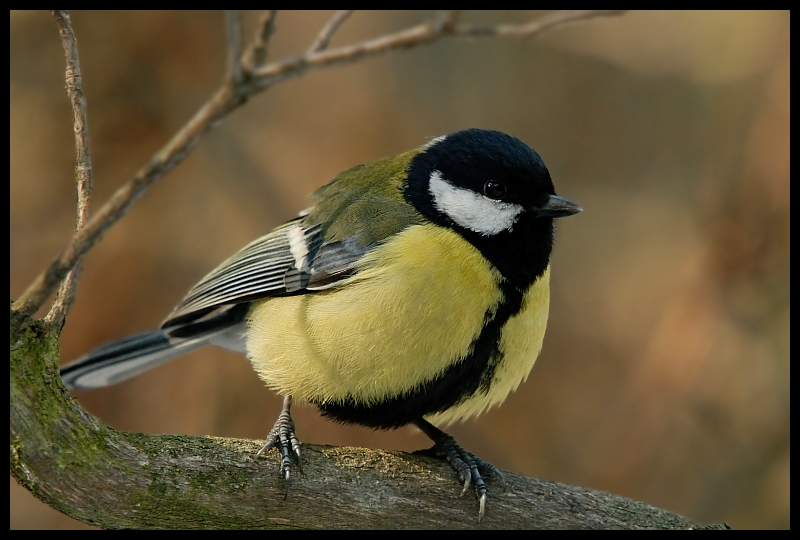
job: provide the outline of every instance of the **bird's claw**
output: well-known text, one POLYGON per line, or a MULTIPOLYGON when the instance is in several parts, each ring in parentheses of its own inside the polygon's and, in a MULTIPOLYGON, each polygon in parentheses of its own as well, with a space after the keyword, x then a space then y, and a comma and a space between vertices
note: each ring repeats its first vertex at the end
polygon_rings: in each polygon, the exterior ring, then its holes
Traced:
POLYGON ((493 477, 501 479, 504 491, 506 486, 504 477, 500 470, 493 465, 464 450, 453 437, 448 436, 436 442, 427 453, 437 457, 444 458, 458 474, 464 484, 460 496, 464 495, 470 485, 475 487, 479 500, 479 522, 484 518, 488 492, 484 477, 493 477))
POLYGON ((289 483, 291 477, 292 461, 296 463, 298 469, 302 473, 302 464, 301 445, 295 433, 295 426, 290 414, 288 406, 285 405, 275 424, 271 430, 264 444, 255 456, 257 458, 267 451, 274 447, 278 449, 281 455, 281 461, 280 468, 281 474, 287 483, 285 498, 288 497, 289 483))

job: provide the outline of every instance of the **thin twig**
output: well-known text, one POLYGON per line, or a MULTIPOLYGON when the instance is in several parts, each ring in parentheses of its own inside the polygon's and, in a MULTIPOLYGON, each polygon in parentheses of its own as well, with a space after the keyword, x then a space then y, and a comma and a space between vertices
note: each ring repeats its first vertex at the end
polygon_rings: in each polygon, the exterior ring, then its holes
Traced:
POLYGON ((240 84, 242 80, 242 65, 241 61, 242 47, 241 22, 240 14, 238 10, 225 10, 224 14, 226 30, 227 46, 227 64, 228 76, 236 84, 240 84))
POLYGON ((394 33, 358 43, 307 55, 303 55, 290 59, 272 63, 254 72, 254 85, 263 90, 286 79, 301 75, 311 69, 326 67, 358 60, 402 48, 410 48, 431 42, 439 38, 442 34, 436 32, 430 23, 424 23, 394 33))
POLYGON ((76 263, 127 211, 154 183, 175 166, 185 159, 206 131, 245 101, 248 97, 235 94, 231 85, 224 85, 169 142, 129 181, 118 189, 108 202, 104 204, 82 229, 77 232, 62 254, 32 282, 12 306, 11 327, 16 330, 24 326, 64 278, 67 273, 76 263))
POLYGON ((436 31, 450 31, 455 24, 462 10, 438 10, 433 20, 433 26, 436 31))
POLYGON ((334 35, 345 21, 355 10, 338 10, 323 28, 316 39, 308 49, 306 53, 307 55, 322 51, 327 49, 334 35))
POLYGON ((86 225, 78 231, 63 253, 41 273, 12 306, 11 326, 14 331, 19 330, 39 308, 77 262, 100 238, 146 192, 148 188, 187 156, 206 131, 255 94, 286 79, 299 76, 312 69, 348 63, 394 50, 411 48, 449 36, 473 37, 490 36, 536 37, 552 29, 588 19, 622 14, 624 11, 591 10, 558 12, 525 24, 488 27, 455 24, 456 13, 391 34, 354 44, 301 56, 260 67, 266 58, 269 39, 274 31, 275 12, 271 11, 264 17, 256 38, 244 56, 243 69, 255 70, 238 85, 225 84, 201 108, 189 122, 128 182, 120 188, 86 225))
POLYGON ((253 42, 244 56, 243 67, 251 72, 265 64, 268 56, 268 46, 271 38, 275 31, 275 23, 278 10, 267 10, 263 15, 259 25, 259 28, 253 42))
MULTIPOLYGON (((85 100, 83 94, 82 83, 76 39, 73 32, 69 12, 55 9, 52 14, 58 27, 66 62, 65 78, 67 92, 72 106, 73 116, 73 127, 75 135, 76 157, 75 177, 77 194, 77 207, 76 234, 88 221, 92 188, 92 168, 89 149, 88 127, 85 100)), ((72 269, 61 284, 54 302, 46 317, 47 321, 61 327, 74 299, 74 290, 81 267, 79 256, 72 269)))
POLYGON ((547 32, 554 29, 565 25, 600 17, 614 16, 624 14, 626 10, 565 10, 553 13, 523 24, 475 25, 457 25, 453 31, 455 35, 466 37, 523 37, 527 38, 540 37, 547 32))
POLYGON ((527 23, 512 25, 484 26, 455 24, 454 19, 457 13, 451 12, 453 24, 443 24, 441 17, 431 23, 425 23, 396 32, 361 42, 269 64, 255 72, 253 84, 262 90, 286 79, 304 74, 311 69, 332 66, 355 61, 399 49, 407 49, 430 43, 447 36, 462 37, 537 37, 553 29, 593 18, 619 15, 625 12, 618 10, 585 10, 557 12, 527 23))

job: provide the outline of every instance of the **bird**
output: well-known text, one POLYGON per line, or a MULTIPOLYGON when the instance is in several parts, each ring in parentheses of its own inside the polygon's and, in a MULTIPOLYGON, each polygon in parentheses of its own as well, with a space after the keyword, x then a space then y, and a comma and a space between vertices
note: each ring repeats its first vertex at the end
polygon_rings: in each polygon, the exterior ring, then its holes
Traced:
POLYGON ((462 494, 472 485, 479 503, 479 521, 484 517, 488 492, 486 478, 504 478, 498 468, 469 452, 441 428, 499 405, 527 378, 541 350, 549 312, 550 259, 554 240, 554 220, 581 212, 581 206, 556 194, 549 172, 539 154, 518 138, 498 131, 472 128, 433 138, 417 149, 347 169, 311 195, 313 206, 244 247, 205 276, 184 297, 160 328, 101 346, 59 370, 66 388, 85 391, 121 382, 191 350, 209 344, 246 354, 263 383, 283 397, 282 411, 256 457, 275 447, 280 453, 280 472, 288 484, 295 466, 302 472, 301 447, 290 412, 293 400, 312 403, 330 420, 386 430, 413 424, 435 443, 426 453, 447 461, 463 483, 462 494))

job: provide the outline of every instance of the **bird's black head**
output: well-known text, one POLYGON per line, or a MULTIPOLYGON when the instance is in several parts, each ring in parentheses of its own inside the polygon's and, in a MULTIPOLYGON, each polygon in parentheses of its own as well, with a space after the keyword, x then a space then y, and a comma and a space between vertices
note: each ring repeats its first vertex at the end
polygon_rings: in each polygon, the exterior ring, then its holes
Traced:
POLYGON ((514 137, 497 131, 469 129, 432 140, 410 162, 404 196, 426 217, 437 224, 455 230, 482 252, 510 282, 520 288, 527 288, 547 267, 553 243, 553 218, 567 216, 582 211, 578 205, 556 195, 550 174, 540 156, 528 146, 514 137))

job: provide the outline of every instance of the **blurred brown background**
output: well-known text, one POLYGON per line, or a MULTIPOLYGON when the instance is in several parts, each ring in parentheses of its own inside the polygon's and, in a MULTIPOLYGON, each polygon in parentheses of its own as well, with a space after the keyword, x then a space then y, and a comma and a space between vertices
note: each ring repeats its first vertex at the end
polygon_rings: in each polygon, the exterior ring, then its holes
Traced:
MULTIPOLYGON (((559 223, 553 266, 551 321, 542 354, 529 380, 500 408, 450 430, 466 447, 503 469, 617 493, 678 512, 701 523, 727 522, 738 528, 789 528, 789 12, 633 12, 623 17, 591 21, 549 34, 539 40, 453 40, 317 72, 281 84, 239 109, 206 137, 186 161, 154 187, 89 255, 62 338, 62 362, 104 342, 157 326, 190 286, 224 258, 306 206, 305 196, 347 167, 416 147, 431 137, 469 127, 497 128, 520 138, 542 153, 559 193, 581 203, 585 213, 559 223)), ((95 177, 94 206, 98 207, 163 145, 219 84, 224 70, 224 31, 220 12, 73 12, 87 102, 95 177)), ((56 29, 48 11, 10 13, 10 296, 14 299, 67 242, 74 224, 74 147, 69 104, 64 89, 64 60, 56 29)), ((86 408, 117 429, 263 439, 279 411, 279 399, 263 387, 243 357, 223 350, 198 351, 117 387, 77 395, 86 408)), ((323 421, 312 407, 302 407, 294 415, 303 442, 410 450, 430 445, 425 437, 408 429, 382 433, 323 421)), ((332 12, 282 12, 270 53, 273 60, 304 51, 332 12)), ((82 526, 37 501, 11 479, 10 528, 69 528, 82 526)), ((333 42, 334 46, 399 29, 430 15, 410 12, 356 12, 333 42)), ((465 19, 476 22, 525 21, 536 12, 466 12, 465 19)), ((248 31, 259 14, 245 13, 248 31)))

